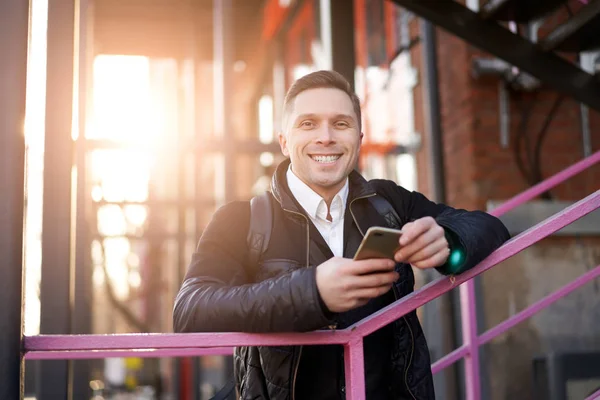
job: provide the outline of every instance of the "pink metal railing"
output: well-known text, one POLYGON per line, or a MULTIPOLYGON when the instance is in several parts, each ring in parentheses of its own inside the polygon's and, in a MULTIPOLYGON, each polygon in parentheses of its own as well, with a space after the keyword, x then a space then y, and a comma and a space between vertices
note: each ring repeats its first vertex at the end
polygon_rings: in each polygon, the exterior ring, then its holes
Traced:
MULTIPOLYGON (((510 240, 474 268, 455 277, 444 277, 399 300, 367 318, 344 330, 301 333, 268 334, 219 333, 157 334, 79 335, 43 335, 24 337, 25 359, 57 359, 98 358, 131 356, 142 357, 172 357, 230 353, 230 346, 260 346, 334 344, 343 344, 345 349, 345 368, 347 387, 347 398, 353 400, 365 398, 363 351, 363 337, 384 326, 471 279, 596 209, 600 207, 600 189, 594 193, 510 240)), ((522 311, 481 335, 477 333, 474 304, 474 292, 472 286, 466 285, 461 286, 461 301, 463 308, 463 332, 464 344, 434 364, 431 369, 436 372, 465 357, 468 399, 480 399, 478 350, 480 346, 593 279, 600 277, 600 265, 569 284, 522 311)), ((523 193, 507 203, 512 209, 600 161, 600 151, 523 193)), ((509 208, 503 205, 491 213, 497 215, 506 212, 509 208)))
POLYGON ((600 399, 600 389, 594 393, 586 398, 585 400, 596 400, 600 399))

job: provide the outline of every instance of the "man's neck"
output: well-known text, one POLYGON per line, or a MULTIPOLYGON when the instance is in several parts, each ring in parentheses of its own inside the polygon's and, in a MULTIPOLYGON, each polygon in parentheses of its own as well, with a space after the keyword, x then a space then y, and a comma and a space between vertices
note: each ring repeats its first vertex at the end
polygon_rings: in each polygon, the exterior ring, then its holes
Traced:
POLYGON ((309 183, 303 180, 299 175, 294 172, 293 166, 292 165, 291 170, 294 175, 303 182, 323 199, 327 205, 328 213, 329 215, 329 210, 332 202, 338 192, 342 189, 346 182, 345 180, 333 187, 326 187, 316 186, 309 183))

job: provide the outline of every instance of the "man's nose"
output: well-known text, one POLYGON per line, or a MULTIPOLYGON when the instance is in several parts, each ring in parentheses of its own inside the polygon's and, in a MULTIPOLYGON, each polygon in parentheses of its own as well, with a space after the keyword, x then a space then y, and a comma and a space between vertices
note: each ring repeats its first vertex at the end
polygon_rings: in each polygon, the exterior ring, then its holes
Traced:
POLYGON ((317 142, 319 143, 326 144, 330 144, 335 142, 334 133, 334 129, 328 124, 322 124, 318 131, 317 142))

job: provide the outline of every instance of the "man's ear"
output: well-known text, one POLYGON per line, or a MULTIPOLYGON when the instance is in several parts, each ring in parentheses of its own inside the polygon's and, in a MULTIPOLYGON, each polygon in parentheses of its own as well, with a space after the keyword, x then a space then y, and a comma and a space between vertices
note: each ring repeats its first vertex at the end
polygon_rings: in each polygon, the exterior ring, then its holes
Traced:
POLYGON ((289 157, 289 151, 287 147, 287 139, 284 133, 282 132, 280 132, 278 136, 279 140, 279 145, 280 143, 281 150, 284 156, 289 157))
POLYGON ((362 144, 362 142, 364 135, 364 134, 365 133, 361 132, 359 138, 359 144, 363 145, 362 144))

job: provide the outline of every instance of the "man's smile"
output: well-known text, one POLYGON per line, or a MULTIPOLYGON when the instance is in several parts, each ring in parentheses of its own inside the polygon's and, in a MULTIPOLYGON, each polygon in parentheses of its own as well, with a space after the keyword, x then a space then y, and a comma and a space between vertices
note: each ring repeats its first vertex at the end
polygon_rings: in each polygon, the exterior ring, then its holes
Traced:
POLYGON ((321 164, 331 164, 336 162, 342 155, 343 154, 330 154, 328 155, 310 155, 311 158, 315 161, 321 164))

